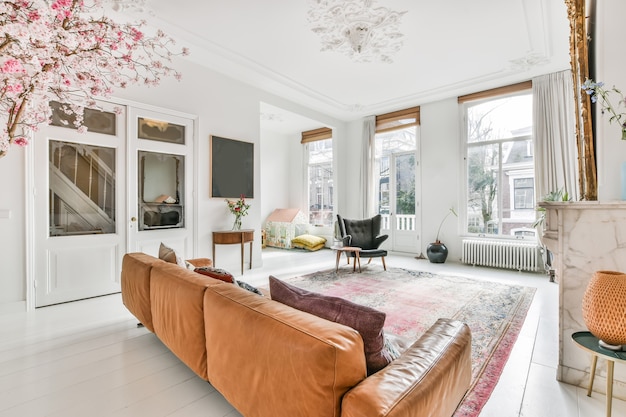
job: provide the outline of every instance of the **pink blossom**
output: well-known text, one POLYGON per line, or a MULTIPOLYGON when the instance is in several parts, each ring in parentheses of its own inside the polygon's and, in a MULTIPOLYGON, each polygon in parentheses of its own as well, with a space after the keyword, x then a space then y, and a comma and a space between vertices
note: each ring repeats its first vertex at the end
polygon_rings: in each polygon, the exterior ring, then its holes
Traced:
POLYGON ((27 146, 29 143, 28 139, 26 137, 22 136, 18 136, 13 139, 13 143, 18 146, 23 147, 27 146))
POLYGON ((137 29, 135 28, 131 28, 131 35, 134 42, 139 42, 143 37, 143 33, 137 29))
POLYGON ((66 8, 71 6, 72 4, 72 0, 57 0, 52 3, 51 7, 53 10, 57 10, 61 8, 66 8))
MULTIPOLYGON (((51 110, 48 104, 51 100, 68 103, 74 112, 81 106, 98 107, 94 99, 112 95, 115 88, 125 88, 132 84, 158 85, 163 76, 173 75, 176 79, 180 79, 180 75, 160 60, 174 54, 168 49, 175 43, 159 29, 156 36, 148 36, 142 31, 145 21, 138 24, 119 24, 104 15, 98 18, 93 17, 99 14, 95 8, 100 8, 104 14, 100 0, 94 0, 95 6, 87 6, 80 0, 12 0, 9 13, 0 13, 0 25, 3 29, 0 40, 16 40, 5 45, 0 61, 0 155, 5 155, 11 143, 24 147, 28 142, 28 134, 36 129, 37 125, 50 122, 51 110), (9 119, 24 107, 19 120, 13 122, 9 119), (14 129, 14 123, 19 123, 21 129, 14 129), (28 96, 20 96, 27 91, 28 96), (19 132, 16 137, 12 131, 19 132)), ((188 48, 183 48, 174 55, 188 55, 188 48)), ((79 116, 76 124, 78 128, 83 124, 79 116)))
POLYGON ((10 94, 18 95, 24 91, 22 84, 10 84, 5 87, 5 91, 10 94))
POLYGON ((22 66, 21 62, 14 58, 11 58, 4 62, 4 63, 0 69, 0 72, 5 73, 23 73, 25 72, 22 66))

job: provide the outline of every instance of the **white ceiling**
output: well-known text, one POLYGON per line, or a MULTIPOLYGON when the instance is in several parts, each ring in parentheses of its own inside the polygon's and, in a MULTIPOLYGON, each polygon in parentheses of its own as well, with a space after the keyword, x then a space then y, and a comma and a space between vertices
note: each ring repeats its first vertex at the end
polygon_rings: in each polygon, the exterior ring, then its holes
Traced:
MULTIPOLYGON (((347 56, 331 51, 321 51, 320 37, 312 31, 307 18, 310 2, 306 0, 147 0, 148 13, 141 16, 191 48, 191 60, 295 102, 342 120, 355 120, 367 115, 378 114, 529 79, 534 76, 569 68, 568 25, 565 0, 374 0, 374 5, 397 11, 406 11, 401 20, 400 30, 403 34, 403 46, 393 57, 394 63, 355 63, 347 56)), ((289 113, 284 114, 282 123, 277 122, 279 109, 270 108, 264 124, 288 125, 289 113)))

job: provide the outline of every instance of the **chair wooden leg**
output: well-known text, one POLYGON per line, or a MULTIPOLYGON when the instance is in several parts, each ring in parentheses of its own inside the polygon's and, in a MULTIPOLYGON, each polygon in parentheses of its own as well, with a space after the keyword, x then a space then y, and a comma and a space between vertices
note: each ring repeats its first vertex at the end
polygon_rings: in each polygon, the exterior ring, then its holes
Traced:
POLYGON ((370 257, 368 260, 368 264, 371 262, 372 258, 370 257))
POLYGON ((383 266, 385 271, 386 271, 386 268, 385 257, 381 257, 383 266))

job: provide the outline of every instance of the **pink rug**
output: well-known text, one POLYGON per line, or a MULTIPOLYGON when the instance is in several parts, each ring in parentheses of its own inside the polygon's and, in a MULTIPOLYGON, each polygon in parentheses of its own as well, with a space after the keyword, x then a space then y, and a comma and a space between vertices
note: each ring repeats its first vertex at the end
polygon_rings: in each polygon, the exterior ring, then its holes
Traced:
POLYGON ((523 324, 535 292, 534 288, 481 281, 462 277, 448 276, 389 267, 386 272, 376 267, 368 267, 361 273, 354 273, 348 268, 318 272, 285 280, 289 283, 308 290, 344 298, 357 303, 375 308, 386 313, 385 331, 415 340, 423 333, 440 317, 456 319, 467 323, 472 332, 472 386, 456 412, 454 417, 474 417, 478 415, 491 394, 500 376, 523 324))

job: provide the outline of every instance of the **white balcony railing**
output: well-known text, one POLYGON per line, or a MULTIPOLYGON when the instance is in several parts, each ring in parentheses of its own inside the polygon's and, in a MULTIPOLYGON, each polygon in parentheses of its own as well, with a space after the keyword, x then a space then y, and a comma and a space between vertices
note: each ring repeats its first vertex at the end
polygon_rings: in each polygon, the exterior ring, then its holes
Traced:
MULTIPOLYGON (((396 222, 396 226, 395 230, 410 231, 414 231, 416 228, 415 219, 416 219, 415 215, 395 215, 396 222)), ((382 221, 381 230, 391 230, 391 215, 386 214, 382 214, 382 221)))

